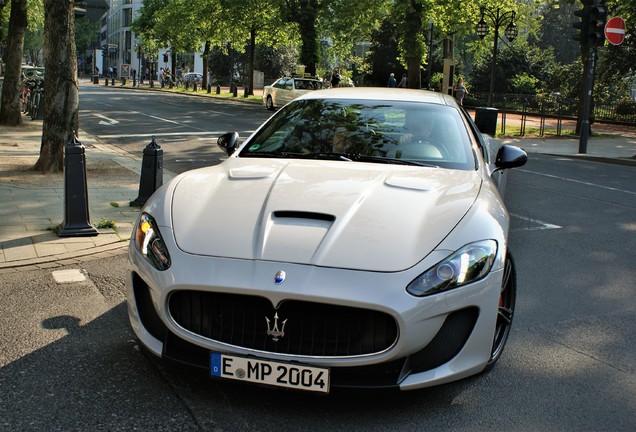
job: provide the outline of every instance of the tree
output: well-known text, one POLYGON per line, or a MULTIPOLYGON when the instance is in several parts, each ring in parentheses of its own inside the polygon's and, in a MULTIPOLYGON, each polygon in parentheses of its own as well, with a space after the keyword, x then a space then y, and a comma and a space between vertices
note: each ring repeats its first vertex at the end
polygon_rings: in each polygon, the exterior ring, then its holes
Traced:
POLYGON ((399 46, 407 68, 408 77, 407 84, 409 88, 417 89, 420 88, 421 78, 421 66, 425 51, 424 46, 423 23, 425 10, 430 7, 425 1, 411 0, 399 0, 394 3, 395 15, 398 19, 398 33, 400 36, 400 42, 399 46))
POLYGON ((44 9, 46 89, 44 95, 44 120, 40 156, 34 167, 35 171, 50 172, 56 172, 63 171, 63 163, 64 147, 71 133, 77 134, 79 123, 79 92, 77 78, 77 61, 75 43, 75 23, 74 0, 44 0, 44 9))
POLYGON ((25 33, 27 26, 27 0, 11 0, 11 6, 8 36, 6 68, 0 106, 0 124, 12 126, 18 125, 22 123, 22 116, 20 102, 21 70, 25 33))
POLYGON ((305 71, 311 75, 316 75, 316 67, 318 60, 319 47, 317 25, 319 13, 322 10, 324 1, 316 0, 283 0, 281 6, 281 14, 284 20, 298 25, 301 41, 301 46, 299 60, 305 67, 305 71))
POLYGON ((368 84, 378 86, 386 86, 388 81, 389 74, 393 72, 397 78, 401 77, 406 71, 403 65, 399 63, 400 54, 398 50, 398 43, 396 39, 396 25, 386 19, 379 30, 372 32, 371 42, 372 42, 370 51, 365 60, 368 72, 368 84))

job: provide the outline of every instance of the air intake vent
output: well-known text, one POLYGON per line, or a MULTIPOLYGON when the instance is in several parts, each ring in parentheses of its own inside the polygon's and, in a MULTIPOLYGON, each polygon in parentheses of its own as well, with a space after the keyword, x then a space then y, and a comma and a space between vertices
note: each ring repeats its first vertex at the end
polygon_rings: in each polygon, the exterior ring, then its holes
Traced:
POLYGON ((319 220, 324 221, 331 222, 335 221, 335 216, 322 213, 311 212, 295 211, 275 211, 273 214, 275 218, 283 218, 304 219, 319 220))

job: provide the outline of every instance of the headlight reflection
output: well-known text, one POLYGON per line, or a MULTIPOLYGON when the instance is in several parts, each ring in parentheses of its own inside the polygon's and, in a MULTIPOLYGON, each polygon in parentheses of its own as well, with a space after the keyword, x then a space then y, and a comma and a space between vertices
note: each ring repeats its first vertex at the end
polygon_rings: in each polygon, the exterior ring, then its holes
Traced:
POLYGON ((455 288, 474 282, 486 276, 494 263, 497 251, 497 243, 493 240, 486 240, 466 245, 419 276, 406 287, 408 293, 417 296, 427 296, 455 288))

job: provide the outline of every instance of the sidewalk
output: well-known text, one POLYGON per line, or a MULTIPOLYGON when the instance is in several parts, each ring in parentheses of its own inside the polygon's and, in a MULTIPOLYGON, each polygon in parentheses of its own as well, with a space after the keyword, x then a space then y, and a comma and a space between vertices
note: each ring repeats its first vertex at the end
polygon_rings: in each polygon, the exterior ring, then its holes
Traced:
MULTIPOLYGON (((100 144, 90 137, 80 133, 79 139, 85 147, 90 222, 98 229, 99 235, 92 237, 61 238, 52 230, 63 222, 65 209, 64 174, 40 174, 29 170, 38 160, 41 140, 42 121, 32 121, 25 117, 24 123, 17 127, 0 126, 0 246, 0 272, 11 272, 71 265, 88 260, 98 259, 125 252, 139 209, 128 206, 138 195, 142 160, 142 155, 133 155, 108 144, 100 144), (98 228, 112 221, 116 224, 114 228, 98 228)), ((506 138, 501 142, 522 147, 528 152, 567 156, 636 166, 636 127, 618 135, 589 138, 586 155, 578 154, 579 138, 506 138)), ((164 184, 176 175, 164 169, 163 174, 164 184)))
MULTIPOLYGON (((39 157, 43 121, 32 121, 25 117, 23 124, 17 127, 0 126, 0 239, 0 272, 56 267, 75 264, 82 261, 97 259, 124 252, 140 209, 128 206, 138 195, 142 161, 142 155, 133 155, 106 144, 99 144, 93 139, 80 133, 79 139, 85 146, 86 170, 90 223, 98 229, 99 235, 90 237, 58 237, 54 229, 63 222, 65 209, 64 174, 41 174, 30 170, 39 157), (99 228, 103 226, 111 226, 114 221, 114 228, 99 228)), ((163 176, 165 183, 175 175, 164 169, 163 176)))

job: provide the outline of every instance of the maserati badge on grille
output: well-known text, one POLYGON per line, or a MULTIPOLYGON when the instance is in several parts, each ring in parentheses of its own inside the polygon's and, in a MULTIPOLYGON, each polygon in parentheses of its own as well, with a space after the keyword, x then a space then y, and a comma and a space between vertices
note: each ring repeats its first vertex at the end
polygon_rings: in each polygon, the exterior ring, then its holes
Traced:
POLYGON ((281 284, 285 281, 286 275, 286 273, 285 272, 281 270, 276 273, 274 279, 275 284, 281 284))
POLYGON ((284 330, 287 319, 283 320, 281 329, 278 328, 279 324, 279 318, 276 311, 274 318, 274 323, 272 328, 270 318, 265 317, 267 325, 267 335, 272 337, 272 341, 277 342, 285 335, 284 330))

